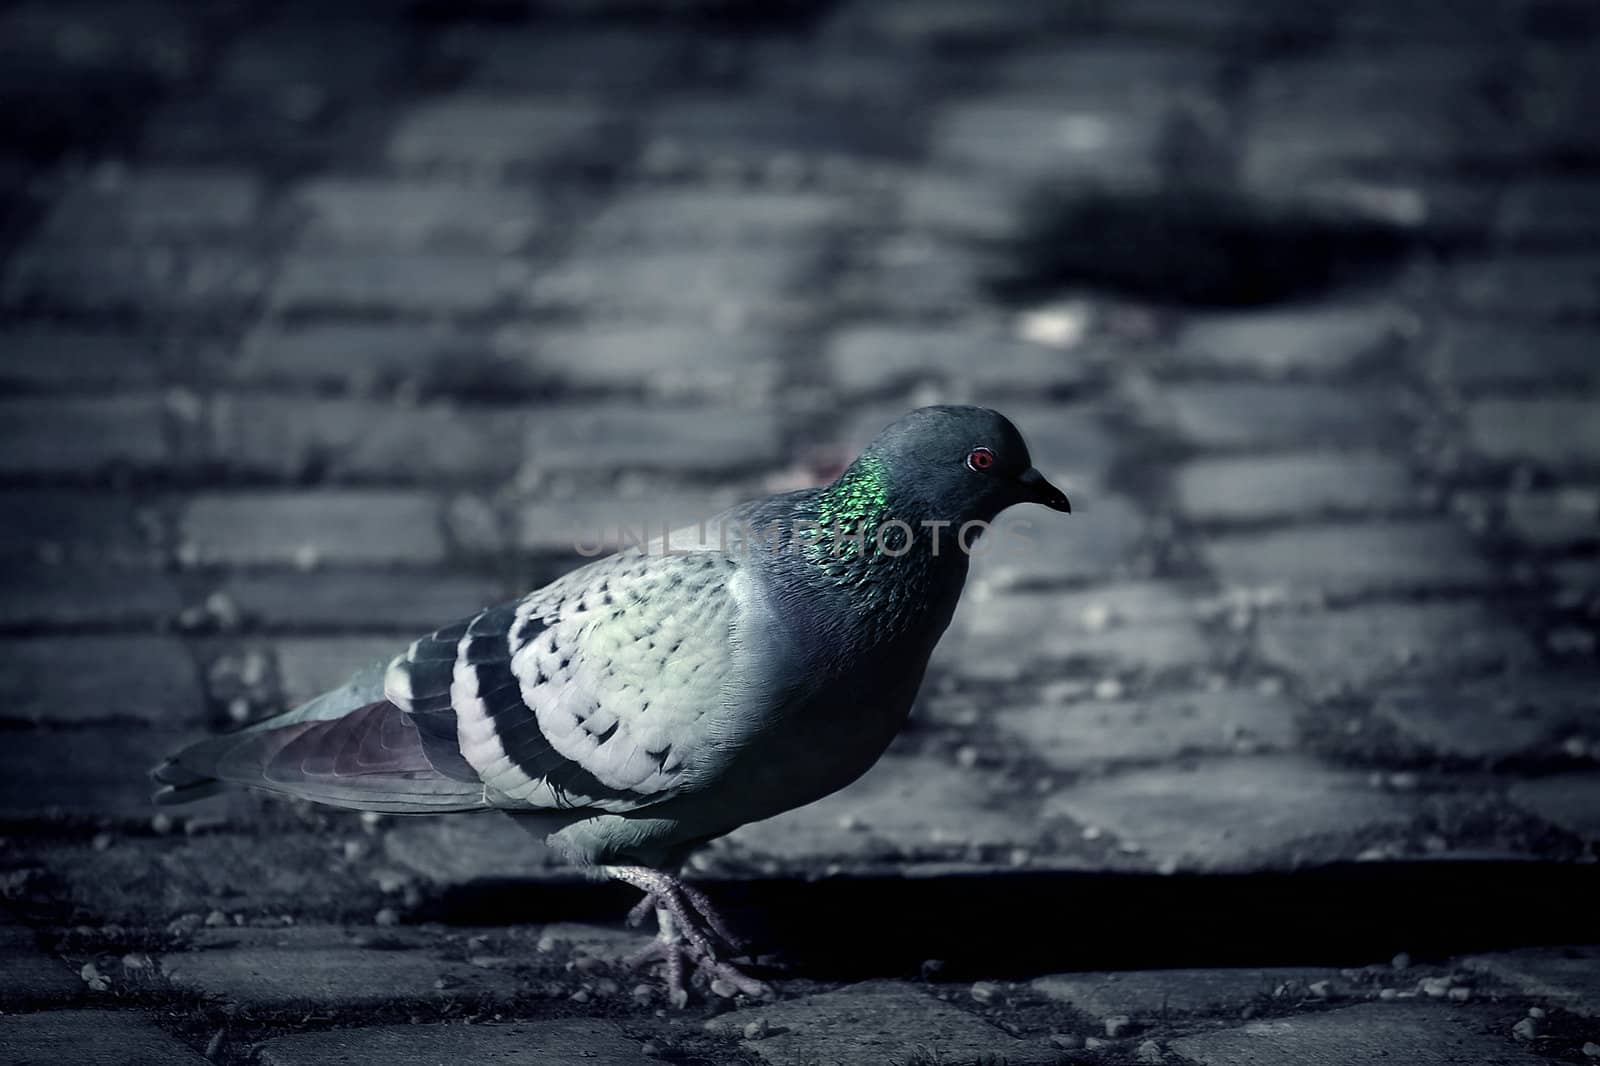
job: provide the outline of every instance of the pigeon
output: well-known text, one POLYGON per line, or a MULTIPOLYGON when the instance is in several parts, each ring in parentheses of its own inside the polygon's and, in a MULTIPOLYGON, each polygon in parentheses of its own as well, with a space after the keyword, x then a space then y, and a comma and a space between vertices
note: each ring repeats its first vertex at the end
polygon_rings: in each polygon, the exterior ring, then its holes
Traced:
POLYGON ((670 1000, 680 1008, 689 999, 684 971, 760 996, 767 987, 732 962, 741 945, 706 896, 677 873, 695 848, 742 825, 805 805, 851 784, 875 763, 906 720, 935 646, 950 621, 964 584, 972 543, 1004 508, 1027 501, 1070 513, 1068 498, 1036 470, 1019 430, 998 412, 976 406, 929 406, 908 413, 879 433, 832 483, 742 504, 698 525, 587 563, 542 588, 420 638, 397 657, 290 711, 179 751, 153 771, 159 804, 182 803, 236 785, 349 809, 394 814, 505 811, 571 863, 636 887, 646 894, 629 918, 635 925, 655 910, 658 934, 632 961, 662 966, 670 1000))

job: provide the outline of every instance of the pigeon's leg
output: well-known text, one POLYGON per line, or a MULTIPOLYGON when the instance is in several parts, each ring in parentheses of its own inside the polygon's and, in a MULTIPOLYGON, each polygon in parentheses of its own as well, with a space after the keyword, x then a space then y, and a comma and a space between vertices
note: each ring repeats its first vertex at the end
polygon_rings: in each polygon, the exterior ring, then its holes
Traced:
POLYGON ((659 930, 653 941, 626 961, 635 966, 664 962, 669 1000, 680 1008, 688 1001, 683 976, 686 961, 713 979, 721 979, 749 996, 763 996, 769 989, 733 965, 718 958, 709 932, 732 948, 737 942, 704 894, 659 871, 641 867, 605 867, 607 875, 644 890, 646 898, 629 913, 630 925, 654 908, 659 930))

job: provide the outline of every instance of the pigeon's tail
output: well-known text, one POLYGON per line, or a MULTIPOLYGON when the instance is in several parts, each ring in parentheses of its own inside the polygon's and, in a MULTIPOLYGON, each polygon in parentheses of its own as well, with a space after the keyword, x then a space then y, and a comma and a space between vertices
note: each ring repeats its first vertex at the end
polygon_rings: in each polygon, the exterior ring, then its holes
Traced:
POLYGON ((348 693, 338 690, 298 709, 258 723, 230 735, 203 740, 172 755, 151 773, 160 788, 153 798, 160 805, 182 804, 212 795, 231 785, 284 794, 342 808, 390 813, 435 813, 489 809, 482 782, 446 763, 443 773, 428 753, 434 738, 424 737, 410 715, 382 698, 347 709, 342 705, 348 693))

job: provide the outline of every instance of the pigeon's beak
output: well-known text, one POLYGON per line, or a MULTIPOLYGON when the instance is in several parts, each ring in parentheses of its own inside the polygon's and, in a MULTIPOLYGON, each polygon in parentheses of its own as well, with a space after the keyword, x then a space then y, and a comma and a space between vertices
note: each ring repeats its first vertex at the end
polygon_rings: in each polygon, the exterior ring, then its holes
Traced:
POLYGON ((1054 510, 1071 514, 1070 502, 1064 493, 1045 479, 1043 475, 1035 468, 1030 467, 1019 476, 1018 480, 1026 494, 1025 498, 1030 501, 1039 503, 1054 510))

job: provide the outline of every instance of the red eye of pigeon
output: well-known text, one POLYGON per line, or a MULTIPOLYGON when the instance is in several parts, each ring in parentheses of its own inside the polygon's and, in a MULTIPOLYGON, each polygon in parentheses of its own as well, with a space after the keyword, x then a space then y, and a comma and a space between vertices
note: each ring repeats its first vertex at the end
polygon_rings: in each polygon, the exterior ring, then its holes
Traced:
POLYGON ((967 467, 974 471, 986 471, 994 465, 995 459, 993 452, 988 448, 980 446, 972 450, 966 460, 967 467))

